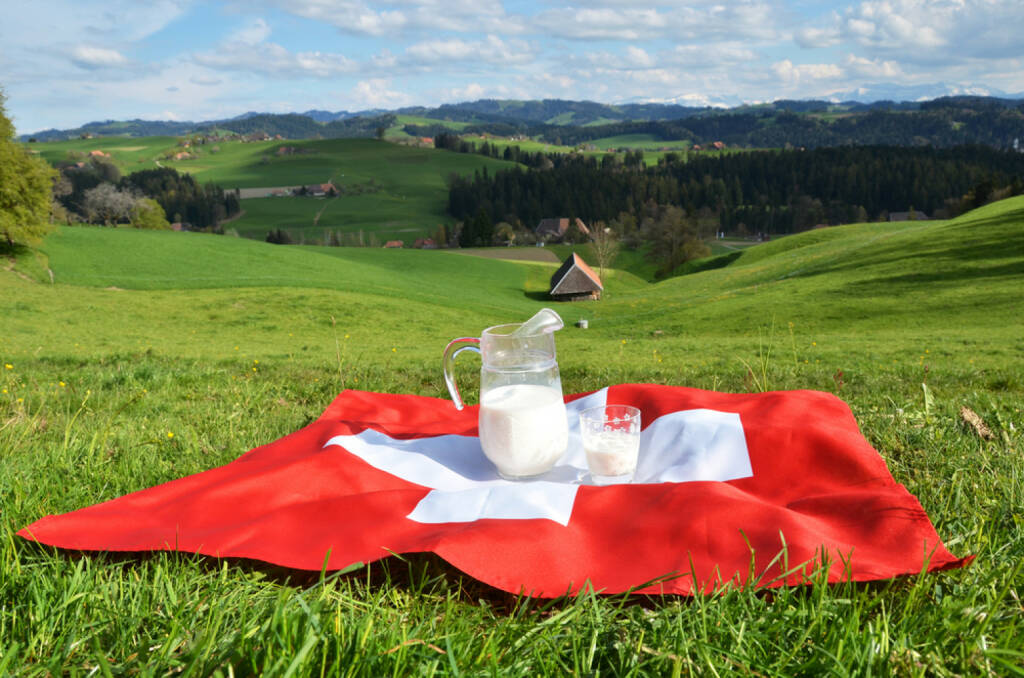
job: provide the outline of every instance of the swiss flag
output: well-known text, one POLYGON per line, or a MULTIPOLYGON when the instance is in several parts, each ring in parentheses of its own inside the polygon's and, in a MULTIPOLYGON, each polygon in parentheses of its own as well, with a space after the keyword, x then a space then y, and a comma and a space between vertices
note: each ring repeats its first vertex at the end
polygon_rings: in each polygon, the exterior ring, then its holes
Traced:
POLYGON ((971 558, 958 559, 946 550, 917 499, 893 479, 882 459, 860 433, 850 409, 833 395, 811 391, 729 394, 658 385, 621 385, 567 398, 570 447, 551 473, 532 481, 504 481, 483 455, 477 435, 477 407, 457 411, 447 399, 345 390, 314 423, 271 444, 255 448, 229 464, 63 515, 45 517, 17 533, 22 537, 62 548, 107 551, 179 550, 216 556, 250 558, 302 570, 338 569, 398 553, 433 552, 476 579, 509 592, 554 597, 590 586, 606 593, 625 592, 657 579, 642 592, 688 594, 725 585, 774 586, 805 583, 816 567, 828 567, 828 581, 863 581, 964 566, 971 558), (644 424, 639 468, 632 484, 597 486, 589 483, 578 428, 578 411, 604 402, 639 406, 644 424))

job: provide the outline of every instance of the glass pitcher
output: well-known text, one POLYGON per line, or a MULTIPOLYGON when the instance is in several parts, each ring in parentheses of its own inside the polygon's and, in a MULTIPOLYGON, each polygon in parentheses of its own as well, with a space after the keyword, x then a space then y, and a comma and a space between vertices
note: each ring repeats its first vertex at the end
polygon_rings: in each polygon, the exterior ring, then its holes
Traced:
POLYGON ((499 325, 485 329, 480 338, 465 337, 452 340, 445 349, 443 359, 444 378, 455 406, 461 410, 464 405, 453 375, 454 359, 462 351, 471 350, 481 354, 479 433, 484 454, 496 467, 502 477, 515 480, 538 476, 550 470, 564 453, 568 444, 568 423, 555 351, 554 330, 561 327, 561 319, 552 311, 546 309, 527 322, 499 325), (534 322, 546 311, 547 322, 534 322), (557 327, 550 319, 557 319, 557 327))

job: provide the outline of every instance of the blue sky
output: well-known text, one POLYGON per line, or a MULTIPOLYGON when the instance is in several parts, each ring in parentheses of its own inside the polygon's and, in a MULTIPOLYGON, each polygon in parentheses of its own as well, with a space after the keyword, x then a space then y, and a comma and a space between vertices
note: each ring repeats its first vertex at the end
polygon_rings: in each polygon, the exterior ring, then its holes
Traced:
POLYGON ((1019 0, 874 0, 828 3, 788 0, 657 2, 601 0, 585 3, 561 0, 262 0, 211 2, 180 0, 15 0, 6 3, 0 29, 0 84, 7 96, 6 108, 19 133, 76 126, 95 120, 131 118, 197 120, 231 117, 247 111, 300 112, 314 108, 336 111, 438 104, 486 98, 566 98, 605 102, 658 101, 713 105, 812 97, 913 99, 951 93, 1024 93, 1024 54, 1019 35, 1024 27, 1024 3, 1019 0))

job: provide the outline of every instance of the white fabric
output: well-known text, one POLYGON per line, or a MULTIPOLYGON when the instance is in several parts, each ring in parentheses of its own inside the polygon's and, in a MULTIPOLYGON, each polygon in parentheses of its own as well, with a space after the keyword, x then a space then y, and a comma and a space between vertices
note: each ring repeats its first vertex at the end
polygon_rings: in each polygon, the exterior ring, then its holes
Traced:
MULTIPOLYGON (((325 446, 338 445, 379 469, 410 482, 432 488, 407 518, 422 523, 470 522, 481 519, 528 519, 545 518, 567 526, 580 484, 591 484, 579 432, 579 414, 583 409, 607 404, 607 388, 568 403, 569 444, 566 452, 553 469, 538 480, 512 481, 502 479, 483 453, 478 437, 452 435, 398 440, 370 428, 358 434, 334 436, 325 446)), ((753 475, 739 414, 700 409, 676 412, 661 417, 648 425, 641 434, 640 458, 634 482, 647 483, 702 481, 724 481, 753 475)))

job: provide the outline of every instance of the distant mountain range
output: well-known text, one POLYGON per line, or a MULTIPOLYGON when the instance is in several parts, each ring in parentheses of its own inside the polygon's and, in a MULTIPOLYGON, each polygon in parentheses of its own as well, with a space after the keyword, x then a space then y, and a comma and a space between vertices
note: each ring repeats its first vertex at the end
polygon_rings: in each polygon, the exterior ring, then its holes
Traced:
MULTIPOLYGON (((628 134, 645 134, 652 139, 679 140, 703 143, 719 140, 737 146, 814 146, 850 144, 949 145, 972 143, 1018 148, 1024 138, 1024 96, 1001 97, 966 93, 922 101, 871 100, 778 100, 770 103, 723 106, 706 102, 696 106, 673 102, 633 102, 618 104, 562 100, 482 100, 431 107, 410 107, 393 110, 342 111, 310 110, 301 113, 277 114, 251 111, 228 119, 196 122, 134 120, 93 122, 74 129, 44 131, 22 136, 21 140, 52 141, 84 136, 176 136, 222 130, 243 134, 269 134, 291 139, 316 138, 369 137, 397 127, 412 136, 431 136, 455 129, 454 122, 465 132, 507 136, 520 134, 573 145, 628 134)), ((883 86, 870 86, 857 94, 862 98, 865 92, 886 93, 883 86)))

